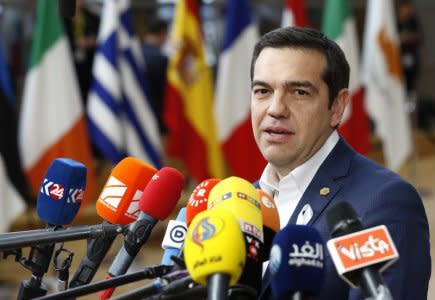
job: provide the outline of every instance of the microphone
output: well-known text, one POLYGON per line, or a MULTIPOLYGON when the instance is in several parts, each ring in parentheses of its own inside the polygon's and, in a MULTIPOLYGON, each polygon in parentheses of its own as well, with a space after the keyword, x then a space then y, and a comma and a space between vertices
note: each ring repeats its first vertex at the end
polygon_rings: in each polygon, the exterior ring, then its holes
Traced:
POLYGON ((71 223, 77 214, 84 196, 84 191, 86 187, 86 183, 87 169, 83 164, 68 158, 57 158, 52 163, 48 169, 42 183, 40 191, 37 198, 37 213, 39 218, 51 226, 56 225, 65 225, 71 223))
POLYGON ((261 208, 259 197, 259 193, 255 187, 249 182, 241 178, 233 176, 222 180, 211 190, 208 201, 208 208, 221 207, 232 212, 238 221, 245 239, 247 260, 243 272, 239 281, 240 284, 250 286, 256 290, 261 286, 262 276, 262 267, 260 257, 264 240, 263 233, 263 226, 261 208))
POLYGON ((324 281, 324 263, 325 265, 324 256, 325 258, 323 243, 319 233, 314 227, 302 225, 294 225, 290 224, 277 233, 273 240, 273 244, 270 252, 269 269, 271 277, 271 288, 274 299, 280 300, 289 299, 299 300, 310 299, 319 293, 324 281))
MULTIPOLYGON (((158 220, 163 220, 167 218, 175 206, 181 194, 184 184, 184 177, 178 170, 168 167, 164 167, 157 172, 145 188, 139 202, 139 207, 141 211, 136 221, 129 225, 128 229, 125 236, 123 246, 119 251, 111 265, 105 278, 107 279, 121 275, 125 273, 142 246, 147 241, 152 229, 158 220)), ((113 293, 115 288, 111 288, 99 293, 100 299, 108 299, 113 293)))
POLYGON ((190 196, 186 206, 186 222, 187 226, 189 226, 194 217, 200 212, 206 210, 210 191, 211 191, 214 186, 221 180, 212 178, 211 179, 207 179, 198 184, 195 188, 190 196))
MULTIPOLYGON (((112 300, 131 300, 148 298, 157 295, 161 296, 173 293, 178 293, 183 291, 189 288, 189 286, 193 281, 187 270, 177 270, 170 273, 166 274, 143 287, 138 288, 120 295, 115 296, 110 298, 112 300)), ((119 278, 126 275, 122 275, 115 278, 119 278)))
POLYGON ((386 227, 382 225, 363 230, 363 226, 351 205, 346 202, 340 202, 328 209, 326 217, 329 229, 333 238, 327 242, 327 246, 334 264, 340 277, 354 288, 361 287, 365 296, 372 299, 380 299, 387 300, 392 299, 391 293, 385 284, 380 273, 398 259, 399 255, 386 227))
MULTIPOLYGON (((76 161, 66 158, 59 158, 54 160, 49 167, 43 180, 41 188, 37 198, 37 211, 39 218, 47 223, 47 232, 55 231, 61 226, 71 223, 78 211, 84 196, 84 192, 86 185, 86 179, 87 171, 84 165, 76 161)), ((47 272, 54 249, 55 244, 41 244, 33 246, 30 251, 28 258, 23 258, 20 262, 23 266, 32 271, 32 278, 21 282, 18 299, 29 299, 47 294, 47 287, 42 282, 43 275, 47 272)))
POLYGON ((64 291, 48 295, 42 297, 38 297, 39 300, 70 299, 76 297, 85 295, 96 292, 103 289, 126 284, 140 280, 145 279, 151 279, 165 275, 169 272, 171 267, 167 266, 159 265, 146 267, 140 271, 132 273, 119 276, 108 280, 104 280, 92 283, 87 284, 82 286, 78 286, 64 291))
MULTIPOLYGON (((133 157, 128 157, 121 160, 112 170, 98 198, 96 205, 96 210, 98 215, 103 218, 102 225, 117 224, 127 225, 137 219, 138 213, 138 202, 146 185, 157 170, 151 166, 140 160, 133 157)), ((82 259, 70 283, 70 287, 74 287, 86 284, 91 281, 104 258, 108 252, 117 235, 108 235, 99 237, 95 239, 88 239, 86 254, 82 259)))
POLYGON ((3 238, 0 234, 0 251, 6 251, 24 247, 35 246, 60 242, 79 240, 87 238, 98 238, 113 237, 123 232, 123 227, 119 225, 107 224, 99 224, 101 225, 83 226, 74 226, 66 228, 58 228, 54 231, 47 231, 47 229, 43 229, 28 231, 23 233, 19 232, 9 233, 7 237, 3 238))
POLYGON ((263 225, 264 243, 260 253, 260 259, 263 263, 269 259, 269 255, 272 244, 273 239, 276 233, 276 232, 280 231, 280 221, 278 211, 273 198, 267 193, 262 190, 258 189, 261 208, 263 225))
POLYGON ((224 299, 228 298, 227 293, 228 287, 236 284, 241 275, 246 258, 246 251, 244 243, 244 239, 237 221, 231 212, 223 208, 217 207, 214 209, 201 212, 194 219, 188 230, 185 243, 184 256, 187 268, 193 280, 203 285, 208 285, 208 299, 213 300, 224 299))
POLYGON ((186 208, 182 207, 180 210, 175 220, 170 220, 167 227, 162 243, 162 247, 164 250, 164 252, 161 263, 163 265, 173 265, 173 261, 171 257, 178 257, 183 247, 186 233, 187 232, 186 219, 186 208))
MULTIPOLYGON (((162 248, 165 250, 161 261, 161 265, 168 266, 174 266, 174 257, 179 257, 182 251, 187 230, 185 221, 186 219, 186 208, 182 207, 180 210, 175 220, 170 220, 167 227, 162 243, 162 248)), ((168 284, 176 279, 183 278, 189 274, 185 271, 177 270, 176 268, 172 268, 173 272, 167 275, 163 278, 158 278, 153 282, 143 287, 138 288, 112 298, 110 299, 136 299, 148 297, 163 291, 168 284)))
POLYGON ((60 16, 64 18, 70 18, 74 17, 75 13, 76 5, 76 1, 74 0, 58 0, 58 11, 60 16))

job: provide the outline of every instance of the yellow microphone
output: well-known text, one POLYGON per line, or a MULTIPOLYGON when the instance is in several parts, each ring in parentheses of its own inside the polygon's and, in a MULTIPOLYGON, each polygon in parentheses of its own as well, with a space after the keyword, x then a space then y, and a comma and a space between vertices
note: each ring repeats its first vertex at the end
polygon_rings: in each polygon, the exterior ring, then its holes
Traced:
POLYGON ((236 284, 240 277, 246 260, 246 252, 244 239, 238 223, 232 213, 222 208, 215 208, 217 209, 203 211, 196 215, 193 220, 188 229, 185 241, 184 257, 187 269, 194 281, 200 284, 208 286, 208 299, 227 299, 227 288, 236 284))
POLYGON ((208 204, 208 209, 211 209, 216 206, 225 208, 232 212, 238 220, 243 233, 244 232, 252 235, 262 242, 263 240, 263 234, 262 229, 263 223, 262 219, 261 204, 259 198, 259 194, 256 188, 249 182, 239 177, 233 176, 222 180, 214 186, 209 195, 208 204))
POLYGON ((247 258, 243 272, 238 283, 247 288, 241 293, 246 293, 247 289, 252 290, 247 294, 241 295, 241 297, 255 297, 261 284, 262 264, 262 256, 264 236, 263 231, 263 223, 260 199, 258 190, 249 182, 239 177, 230 177, 222 180, 214 186, 209 195, 208 204, 208 209, 213 210, 217 208, 223 208, 231 211, 238 221, 245 240, 247 258))

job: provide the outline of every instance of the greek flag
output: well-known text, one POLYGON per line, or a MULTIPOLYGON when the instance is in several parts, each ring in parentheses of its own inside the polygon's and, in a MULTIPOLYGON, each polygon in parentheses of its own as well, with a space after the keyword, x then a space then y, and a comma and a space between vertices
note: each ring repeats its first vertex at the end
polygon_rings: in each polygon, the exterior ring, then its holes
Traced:
POLYGON ((98 50, 94 59, 93 70, 93 81, 88 98, 87 108, 91 139, 105 157, 115 164, 126 156, 133 156, 151 164, 157 168, 161 167, 161 144, 157 121, 153 113, 146 94, 145 69, 145 64, 140 45, 134 31, 130 9, 130 4, 128 0, 105 0, 104 4, 98 38, 98 50))

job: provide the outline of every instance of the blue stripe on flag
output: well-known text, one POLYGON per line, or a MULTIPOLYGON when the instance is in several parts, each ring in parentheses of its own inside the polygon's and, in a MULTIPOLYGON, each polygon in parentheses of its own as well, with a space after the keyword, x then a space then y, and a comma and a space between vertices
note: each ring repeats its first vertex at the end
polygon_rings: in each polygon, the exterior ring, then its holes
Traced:
POLYGON ((137 80, 137 84, 141 86, 140 87, 145 96, 146 99, 149 107, 150 107, 149 96, 149 92, 147 82, 145 79, 145 73, 144 68, 139 66, 135 59, 131 50, 130 49, 126 49, 123 53, 124 58, 125 58, 132 70, 137 80))
POLYGON ((226 22, 224 32, 224 36, 223 47, 222 52, 226 50, 238 37, 252 21, 251 10, 250 3, 246 0, 228 0, 226 10, 226 14, 225 18, 226 22))
POLYGON ((130 38, 134 38, 135 36, 134 28, 131 15, 129 10, 127 10, 123 12, 120 17, 120 21, 122 25, 125 29, 129 35, 130 38))
POLYGON ((116 32, 114 32, 110 34, 108 38, 99 45, 98 53, 103 55, 110 64, 116 69, 118 69, 117 62, 118 50, 117 36, 116 32))
POLYGON ((88 127, 89 133, 92 138, 92 142, 97 145, 99 150, 103 156, 110 160, 111 164, 116 164, 125 157, 128 155, 123 151, 118 149, 106 135, 102 132, 97 124, 90 118, 88 118, 88 127))
POLYGON ((145 149, 152 163, 155 167, 160 168, 161 166, 160 158, 158 154, 155 150, 153 146, 149 141, 142 130, 140 123, 130 104, 130 100, 124 95, 124 99, 123 103, 124 105, 124 110, 131 124, 135 130, 138 135, 138 136, 141 141, 142 145, 145 149))
POLYGON ((120 104, 118 104, 112 94, 109 93, 100 83, 96 78, 94 78, 92 84, 92 89, 95 93, 106 105, 114 114, 118 114, 120 110, 120 104))

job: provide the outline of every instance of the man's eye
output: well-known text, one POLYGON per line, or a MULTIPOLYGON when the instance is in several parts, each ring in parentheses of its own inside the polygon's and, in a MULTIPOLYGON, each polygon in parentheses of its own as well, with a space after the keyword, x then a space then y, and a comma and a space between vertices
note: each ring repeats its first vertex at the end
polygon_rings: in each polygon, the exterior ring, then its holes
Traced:
POLYGON ((254 94, 259 95, 264 95, 268 93, 269 91, 268 89, 262 88, 257 88, 259 89, 254 89, 254 94))
POLYGON ((295 94, 299 96, 304 96, 309 94, 307 91, 299 89, 298 89, 294 91, 295 94))

